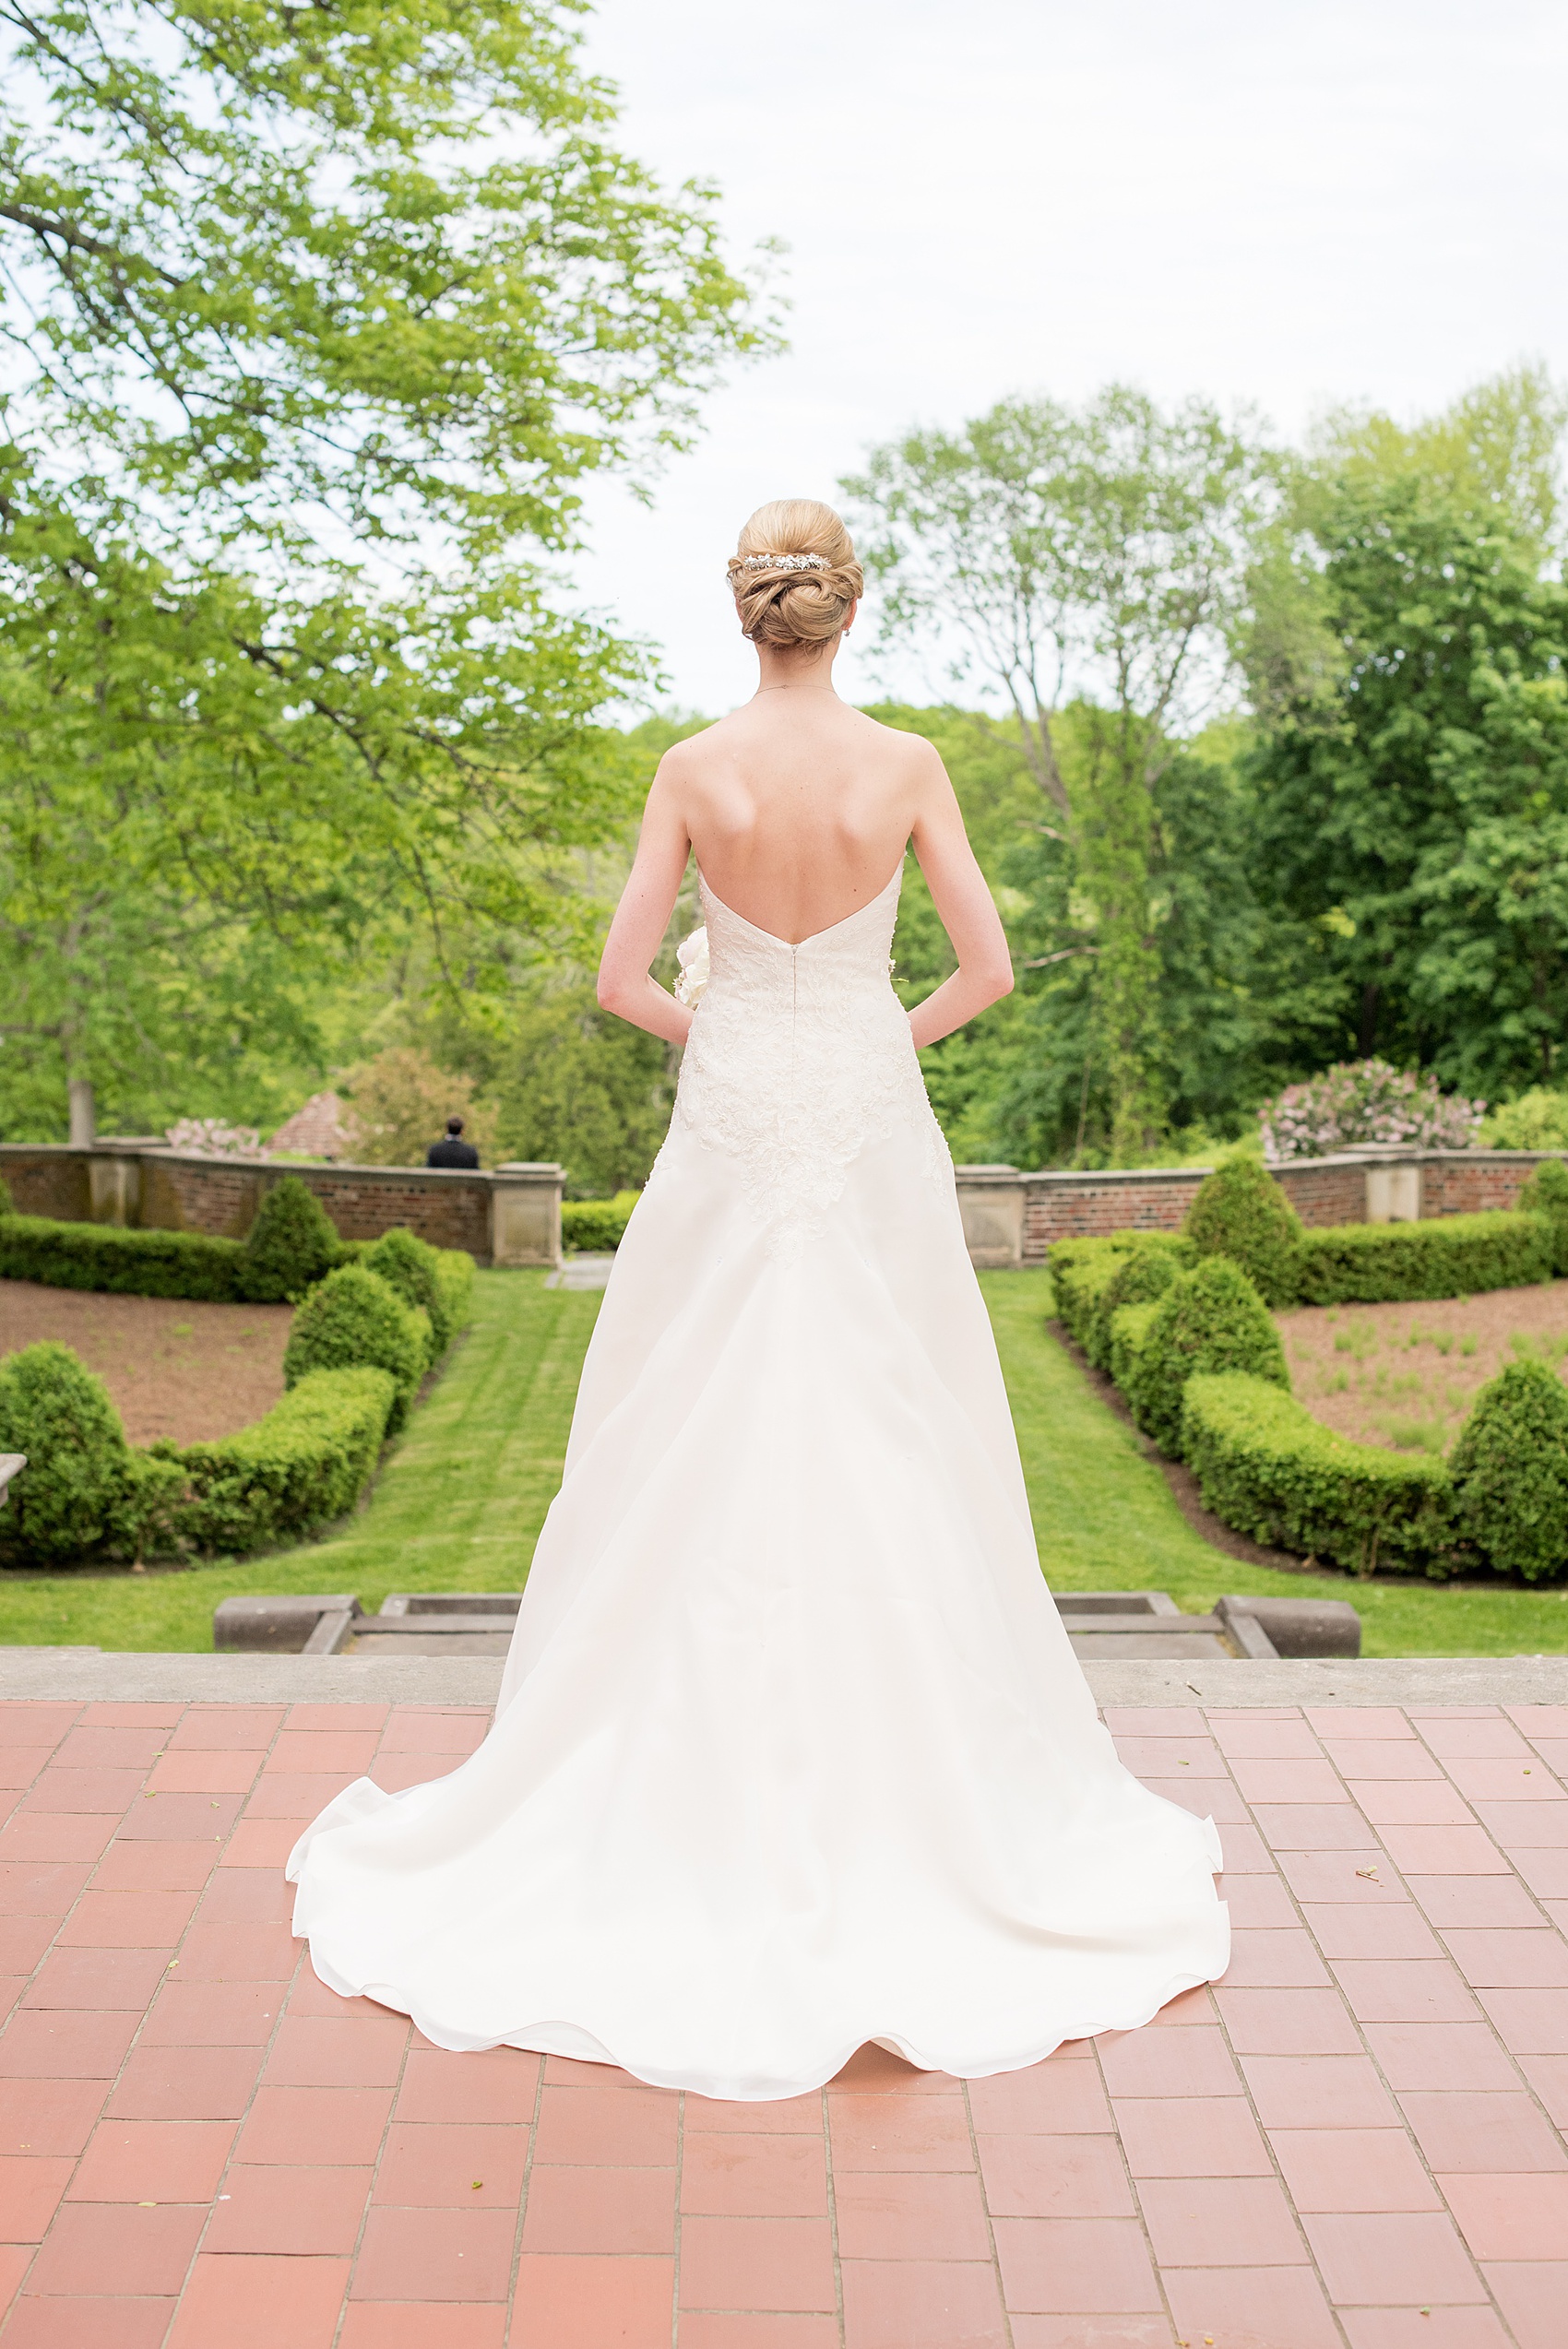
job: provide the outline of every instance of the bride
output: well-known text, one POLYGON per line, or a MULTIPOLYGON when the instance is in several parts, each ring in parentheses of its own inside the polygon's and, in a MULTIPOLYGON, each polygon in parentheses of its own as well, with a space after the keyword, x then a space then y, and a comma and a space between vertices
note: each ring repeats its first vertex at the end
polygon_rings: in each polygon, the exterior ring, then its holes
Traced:
POLYGON ((1119 1764, 1041 1576, 994 1340, 965 1249, 950 1163, 915 1057, 1010 989, 1009 953, 939 756, 922 738, 881 727, 836 697, 831 669, 862 588, 849 534, 828 507, 790 499, 762 507, 742 531, 729 582, 762 671, 754 698, 661 762, 600 968, 600 1002, 685 1050, 670 1133, 626 1232, 585 1363, 561 1488, 538 1544, 489 1738, 451 1776, 391 1796, 363 1779, 330 1803, 295 1848, 296 1926, 325 1984, 401 2010, 443 2047, 517 2046, 619 2065, 644 2081, 734 2100, 783 2098, 820 2086, 866 2041, 964 2077, 1030 2065, 1063 2040, 1145 2023, 1174 1994, 1221 1975, 1229 1953, 1216 1828, 1147 1792, 1119 1764), (957 957, 956 972, 908 1015, 888 983, 904 850, 911 843, 957 957), (694 849, 706 917, 677 1002, 648 976, 694 849))

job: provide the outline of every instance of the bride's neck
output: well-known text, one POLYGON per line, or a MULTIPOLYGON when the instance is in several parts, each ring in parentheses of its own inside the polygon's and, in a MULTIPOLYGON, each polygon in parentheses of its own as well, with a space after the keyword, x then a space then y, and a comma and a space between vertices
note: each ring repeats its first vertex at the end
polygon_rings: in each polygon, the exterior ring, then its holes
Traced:
POLYGON ((801 692, 835 694, 832 670, 838 647, 837 639, 819 652, 804 652, 761 645, 756 647, 759 658, 758 693, 801 692))

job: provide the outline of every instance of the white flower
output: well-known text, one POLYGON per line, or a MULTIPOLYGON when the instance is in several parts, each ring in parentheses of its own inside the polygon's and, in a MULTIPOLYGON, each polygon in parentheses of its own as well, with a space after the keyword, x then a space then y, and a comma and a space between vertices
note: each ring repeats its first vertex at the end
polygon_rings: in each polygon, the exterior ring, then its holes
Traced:
POLYGON ((673 991, 677 1000, 688 1007, 695 1007, 706 988, 709 974, 709 960, 707 931, 705 926, 697 929, 681 943, 677 950, 680 971, 673 991))

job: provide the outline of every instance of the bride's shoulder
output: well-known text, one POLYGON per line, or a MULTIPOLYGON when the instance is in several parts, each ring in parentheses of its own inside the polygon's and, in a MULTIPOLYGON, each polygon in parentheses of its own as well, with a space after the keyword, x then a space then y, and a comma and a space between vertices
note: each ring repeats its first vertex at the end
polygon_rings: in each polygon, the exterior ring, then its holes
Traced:
POLYGON ((924 734, 873 718, 866 712, 853 712, 874 740, 867 743, 890 769, 913 781, 931 780, 945 777, 945 767, 933 743, 924 734))

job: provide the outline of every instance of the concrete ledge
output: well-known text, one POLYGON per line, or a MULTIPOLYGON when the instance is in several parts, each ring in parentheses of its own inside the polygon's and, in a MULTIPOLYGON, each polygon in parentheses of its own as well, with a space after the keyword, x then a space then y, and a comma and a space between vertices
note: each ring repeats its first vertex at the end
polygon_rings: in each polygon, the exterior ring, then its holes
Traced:
MULTIPOLYGON (((0 1647, 0 1702, 113 1702, 377 1703, 493 1706, 499 1692, 503 1662, 493 1657, 325 1656, 119 1652, 0 1647)), ((1101 1706, 1450 1706, 1568 1703, 1568 1656, 1496 1658, 1089 1660, 1084 1668, 1101 1706)))

